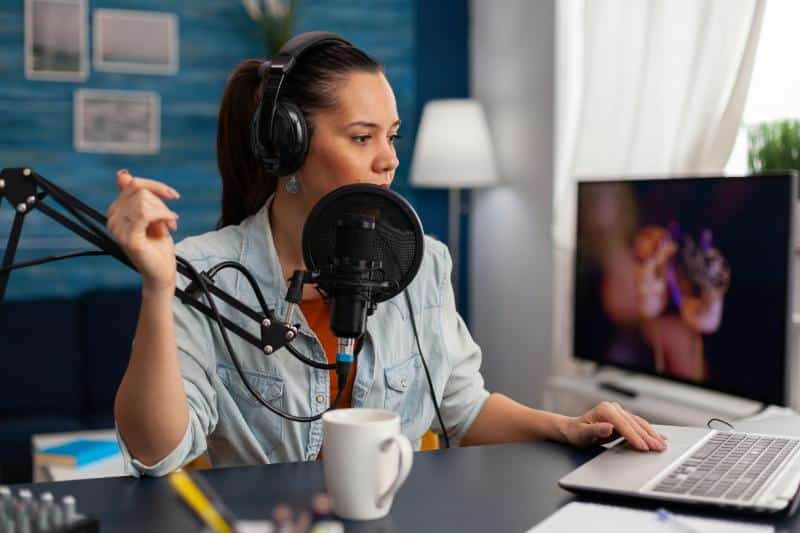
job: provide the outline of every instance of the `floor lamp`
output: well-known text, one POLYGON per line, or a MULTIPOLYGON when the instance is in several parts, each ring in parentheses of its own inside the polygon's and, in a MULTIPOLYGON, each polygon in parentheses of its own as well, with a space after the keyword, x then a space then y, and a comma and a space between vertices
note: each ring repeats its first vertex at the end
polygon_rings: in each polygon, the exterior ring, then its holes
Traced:
POLYGON ((461 189, 491 186, 497 182, 498 176, 490 134, 484 112, 479 102, 472 99, 445 99, 429 101, 424 107, 417 135, 412 161, 410 182, 412 186, 427 188, 446 188, 450 191, 449 202, 448 243, 453 261, 452 281, 455 293, 458 294, 460 245, 461 189))

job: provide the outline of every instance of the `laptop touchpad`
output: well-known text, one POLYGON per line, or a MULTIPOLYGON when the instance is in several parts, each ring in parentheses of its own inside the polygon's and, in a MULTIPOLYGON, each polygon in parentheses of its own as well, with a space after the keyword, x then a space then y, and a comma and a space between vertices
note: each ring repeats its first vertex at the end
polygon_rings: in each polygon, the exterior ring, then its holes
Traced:
POLYGON ((623 441, 594 458, 560 480, 562 487, 580 490, 602 490, 606 492, 628 492, 638 490, 662 470, 682 457, 686 451, 698 444, 701 439, 712 431, 705 428, 699 428, 655 425, 655 429, 667 437, 667 449, 662 452, 643 452, 633 449, 627 442, 623 441))

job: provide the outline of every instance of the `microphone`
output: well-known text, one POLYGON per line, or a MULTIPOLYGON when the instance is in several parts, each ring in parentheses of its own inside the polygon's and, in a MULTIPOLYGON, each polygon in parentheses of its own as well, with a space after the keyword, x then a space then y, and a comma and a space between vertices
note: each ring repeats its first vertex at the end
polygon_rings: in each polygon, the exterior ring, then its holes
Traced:
POLYGON ((368 307, 375 304, 371 300, 371 274, 382 267, 382 262, 371 258, 371 252, 374 248, 376 223, 374 218, 356 213, 344 213, 336 222, 336 237, 332 268, 332 276, 328 279, 320 279, 317 285, 331 296, 332 304, 330 326, 333 333, 340 338, 360 338, 365 331, 368 307))
POLYGON ((321 280, 317 285, 329 294, 332 302, 330 320, 330 328, 337 338, 336 369, 340 389, 345 387, 354 361, 355 343, 365 332, 368 307, 375 304, 371 301, 371 289, 369 284, 371 273, 382 266, 381 262, 369 259, 370 251, 373 247, 376 226, 374 218, 356 213, 344 213, 336 222, 336 233, 335 252, 333 258, 333 274, 330 280, 321 280))
POLYGON ((302 243, 304 259, 309 272, 296 271, 292 281, 300 281, 300 290, 291 287, 286 299, 295 304, 300 302, 303 280, 315 283, 331 300, 330 328, 337 338, 336 371, 342 388, 346 382, 355 356, 355 343, 365 333, 367 316, 371 315, 379 303, 397 295, 413 280, 419 269, 424 253, 422 225, 415 211, 403 197, 383 187, 366 184, 358 184, 340 187, 322 198, 310 212, 303 230, 302 243))

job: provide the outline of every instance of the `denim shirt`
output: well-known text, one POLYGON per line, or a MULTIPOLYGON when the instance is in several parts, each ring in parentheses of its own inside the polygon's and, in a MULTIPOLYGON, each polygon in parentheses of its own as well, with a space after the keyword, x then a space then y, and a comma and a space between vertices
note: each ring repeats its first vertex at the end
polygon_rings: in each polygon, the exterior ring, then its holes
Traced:
MULTIPOLYGON (((127 472, 135 476, 143 474, 161 477, 206 452, 213 466, 315 460, 323 442, 322 420, 309 423, 287 421, 267 409, 251 396, 234 367, 215 322, 175 298, 174 315, 179 360, 189 409, 189 422, 183 438, 173 451, 154 465, 145 465, 131 456, 118 432, 127 472)), ((489 394, 480 373, 481 353, 455 308, 451 282, 451 259, 446 247, 431 237, 425 237, 425 253, 418 273, 408 288, 420 342, 451 444, 457 445, 473 422, 489 394)), ((380 304, 370 317, 357 359, 357 370, 352 393, 352 407, 387 408, 400 414, 402 431, 418 449, 422 435, 430 428, 441 433, 403 293, 380 304)), ((176 254, 190 261, 198 271, 204 271, 225 260, 239 261, 256 277, 267 304, 279 318, 285 316, 287 287, 273 242, 269 221, 269 200, 259 212, 237 225, 185 239, 176 246, 176 254)), ((330 404, 329 371, 307 366, 283 348, 268 355, 229 331, 228 337, 252 386, 271 404, 294 415, 309 416, 324 412, 330 404)), ((224 269, 215 278, 215 284, 250 307, 259 310, 258 301, 246 278, 234 269, 224 269)), ((299 334, 291 344, 310 359, 328 362, 321 345, 298 308, 291 321, 300 324, 299 334)), ((221 313, 260 339, 259 325, 216 298, 221 313)), ((179 274, 178 286, 184 288, 190 281, 179 274)))

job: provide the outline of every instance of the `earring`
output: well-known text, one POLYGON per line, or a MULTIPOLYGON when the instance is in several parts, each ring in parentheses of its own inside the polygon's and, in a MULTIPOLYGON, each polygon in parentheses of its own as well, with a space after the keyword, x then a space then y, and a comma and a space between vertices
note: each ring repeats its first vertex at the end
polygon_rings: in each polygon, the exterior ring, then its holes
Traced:
POLYGON ((293 175, 287 182, 285 187, 288 193, 293 194, 298 194, 300 186, 299 181, 296 175, 293 175))

